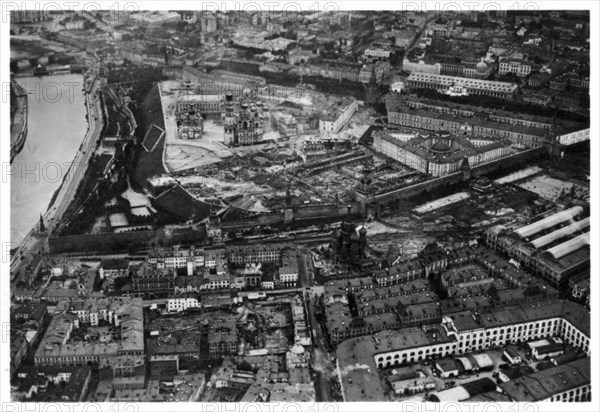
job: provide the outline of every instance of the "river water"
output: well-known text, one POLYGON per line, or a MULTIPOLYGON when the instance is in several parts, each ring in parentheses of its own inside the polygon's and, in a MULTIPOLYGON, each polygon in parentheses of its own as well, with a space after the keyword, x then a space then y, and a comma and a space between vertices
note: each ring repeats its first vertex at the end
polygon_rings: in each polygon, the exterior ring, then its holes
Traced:
POLYGON ((83 92, 83 76, 79 74, 25 78, 18 78, 18 82, 28 92, 28 134, 22 151, 16 156, 10 170, 11 198, 11 242, 19 243, 39 220, 40 213, 46 212, 54 192, 58 189, 84 138, 87 130, 85 99, 83 92))

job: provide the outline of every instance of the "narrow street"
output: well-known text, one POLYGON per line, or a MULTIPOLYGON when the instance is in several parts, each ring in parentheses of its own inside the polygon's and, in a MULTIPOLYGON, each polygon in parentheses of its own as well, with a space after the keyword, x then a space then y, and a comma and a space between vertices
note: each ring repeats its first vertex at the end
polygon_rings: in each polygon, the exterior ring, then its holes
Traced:
POLYGON ((299 281, 302 288, 308 313, 308 319, 312 337, 313 345, 313 353, 312 366, 315 372, 315 384, 316 398, 317 402, 327 402, 335 400, 331 390, 335 383, 332 378, 335 373, 335 365, 331 362, 330 357, 324 346, 324 339, 320 325, 317 320, 314 313, 314 306, 318 295, 315 293, 318 288, 311 288, 311 280, 309 264, 309 250, 302 248, 298 249, 299 273, 299 281))

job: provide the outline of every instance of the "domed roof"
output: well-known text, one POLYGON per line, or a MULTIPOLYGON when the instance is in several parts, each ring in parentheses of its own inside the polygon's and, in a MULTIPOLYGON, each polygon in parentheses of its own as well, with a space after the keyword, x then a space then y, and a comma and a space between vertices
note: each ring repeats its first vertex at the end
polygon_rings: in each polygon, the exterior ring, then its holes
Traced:
POLYGON ((352 233, 354 230, 354 226, 352 223, 348 222, 343 222, 341 226, 341 230, 343 233, 348 234, 352 233))
POLYGON ((362 226, 359 231, 359 234, 364 236, 365 234, 366 236, 367 230, 364 226, 363 226, 362 226))
POLYGON ((298 343, 297 343, 291 348, 291 352, 294 354, 299 355, 304 353, 305 351, 304 347, 298 343))
POLYGON ((431 146, 431 151, 438 153, 446 153, 451 151, 451 147, 449 143, 445 141, 441 140, 442 141, 438 141, 431 146))
POLYGON ((486 70, 488 67, 486 63, 483 60, 478 63, 477 62, 476 68, 479 70, 486 70))

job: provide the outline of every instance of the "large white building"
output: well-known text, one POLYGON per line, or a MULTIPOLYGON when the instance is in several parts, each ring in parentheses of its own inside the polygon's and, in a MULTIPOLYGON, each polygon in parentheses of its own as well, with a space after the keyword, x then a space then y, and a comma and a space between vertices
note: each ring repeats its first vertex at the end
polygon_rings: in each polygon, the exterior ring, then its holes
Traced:
POLYGON ((152 28, 156 28, 166 23, 172 23, 177 22, 182 20, 182 15, 176 12, 162 11, 149 12, 141 11, 130 16, 131 19, 136 21, 144 27, 152 28))
POLYGON ((220 119, 224 110, 225 95, 221 93, 217 93, 215 94, 191 94, 182 96, 177 103, 176 115, 179 117, 183 114, 188 114, 192 112, 202 116, 207 119, 220 119))
POLYGON ((369 49, 371 48, 369 48, 364 51, 364 55, 365 57, 389 59, 391 52, 389 49, 378 48, 369 49))
POLYGON ((426 88, 435 89, 441 91, 445 91, 453 87, 458 87, 465 88, 469 94, 484 95, 506 99, 512 99, 518 91, 518 86, 514 83, 485 80, 428 73, 421 73, 413 72, 407 79, 407 86, 414 88, 426 88))
POLYGON ((341 382, 344 401, 376 401, 385 399, 377 369, 416 362, 436 357, 437 359, 485 350, 493 347, 527 342, 532 340, 556 337, 590 355, 590 315, 587 310, 571 301, 559 301, 551 304, 542 304, 538 303, 490 309, 476 315, 468 311, 444 316, 439 327, 408 328, 385 331, 372 335, 346 340, 338 345, 337 354, 337 371, 346 370, 341 382), (360 368, 349 368, 356 364, 364 365, 360 368))
POLYGON ((167 310, 170 312, 181 312, 186 310, 190 308, 199 308, 200 306, 197 298, 189 297, 182 297, 180 298, 172 298, 168 299, 167 304, 167 310))
POLYGON ((518 59, 505 58, 501 60, 500 59, 499 72, 500 75, 504 75, 508 73, 514 73, 519 76, 526 76, 530 74, 532 70, 532 66, 524 60, 518 59))
POLYGON ((334 134, 338 133, 349 121, 354 114, 358 109, 358 101, 353 98, 345 98, 337 101, 327 109, 325 114, 319 121, 319 130, 321 135, 334 134))
POLYGON ((176 246, 172 249, 166 250, 155 250, 150 252, 148 258, 148 262, 156 265, 162 268, 171 269, 188 268, 188 262, 192 262, 194 270, 197 267, 203 267, 205 264, 205 255, 204 250, 192 248, 188 249, 183 249, 176 246))
POLYGON ((374 134, 373 149, 378 152, 420 172, 430 174, 435 177, 444 176, 458 172, 464 167, 470 168, 502 158, 510 154, 510 141, 503 139, 471 139, 445 131, 439 131, 431 133, 423 133, 403 134, 400 139, 395 135, 382 132, 374 134))
POLYGON ((442 69, 442 64, 438 62, 429 64, 424 61, 425 60, 412 61, 406 58, 404 58, 402 67, 404 71, 411 73, 415 72, 419 73, 423 73, 440 74, 442 69))
POLYGON ((280 267, 278 272, 279 276, 279 282, 287 286, 295 286, 297 282, 299 273, 298 270, 298 264, 297 257, 295 251, 286 251, 282 257, 282 267, 280 267))

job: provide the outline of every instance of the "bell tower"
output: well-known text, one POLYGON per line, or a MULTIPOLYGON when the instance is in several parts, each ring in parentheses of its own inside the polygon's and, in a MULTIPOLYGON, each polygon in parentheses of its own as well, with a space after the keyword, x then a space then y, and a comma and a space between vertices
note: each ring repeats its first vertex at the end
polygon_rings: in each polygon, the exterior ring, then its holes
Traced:
POLYGON ((469 181, 471 176, 471 168, 467 157, 464 157, 462 162, 461 169, 461 170, 463 174, 463 181, 469 181))
POLYGON ((236 135, 236 131, 237 119, 234 112, 234 108, 233 95, 231 92, 227 92, 225 96, 225 112, 223 120, 224 130, 224 144, 229 146, 233 145, 237 143, 236 135))

